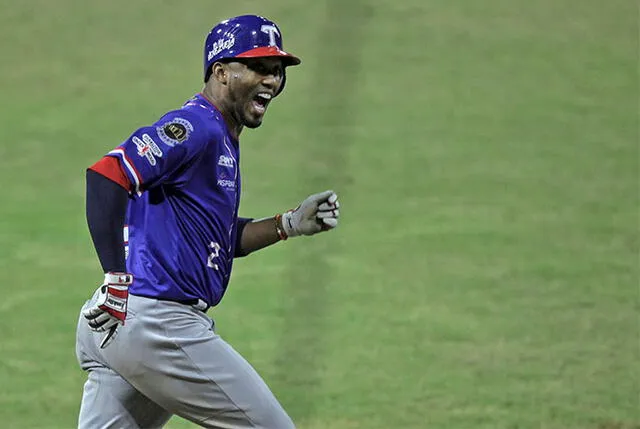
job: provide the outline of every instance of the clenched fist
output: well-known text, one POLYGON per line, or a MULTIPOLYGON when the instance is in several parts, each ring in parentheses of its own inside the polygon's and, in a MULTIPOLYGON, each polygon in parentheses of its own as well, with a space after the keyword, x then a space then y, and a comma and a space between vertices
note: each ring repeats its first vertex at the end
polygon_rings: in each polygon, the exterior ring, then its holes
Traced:
POLYGON ((312 235, 317 233, 335 228, 338 224, 339 216, 339 204, 337 195, 333 190, 329 190, 309 196, 295 209, 286 212, 282 214, 282 225, 284 233, 289 237, 293 237, 301 235, 312 235))

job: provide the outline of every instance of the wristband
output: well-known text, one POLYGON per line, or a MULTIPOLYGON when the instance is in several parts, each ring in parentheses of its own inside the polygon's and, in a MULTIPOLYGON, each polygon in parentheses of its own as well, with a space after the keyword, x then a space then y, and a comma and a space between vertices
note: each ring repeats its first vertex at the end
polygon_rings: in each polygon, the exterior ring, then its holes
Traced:
POLYGON ((130 286, 133 282, 133 277, 131 274, 125 273, 107 272, 109 273, 105 273, 104 280, 104 284, 130 286))
POLYGON ((274 218, 275 222, 275 226, 277 235, 279 236, 280 240, 284 241, 287 240, 288 236, 282 228, 280 227, 282 218, 282 214, 276 214, 274 218))

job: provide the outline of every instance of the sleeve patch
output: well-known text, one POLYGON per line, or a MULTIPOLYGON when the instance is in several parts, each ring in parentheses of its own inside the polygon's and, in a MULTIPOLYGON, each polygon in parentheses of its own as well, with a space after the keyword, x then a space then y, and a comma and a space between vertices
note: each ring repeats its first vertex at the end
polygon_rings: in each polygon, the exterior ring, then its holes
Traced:
POLYGON ((132 142, 136 145, 138 152, 137 152, 140 157, 146 158, 150 165, 155 166, 157 162, 155 157, 162 157, 163 153, 151 137, 147 134, 143 134, 141 139, 136 136, 132 137, 132 142))
POLYGON ((182 118, 176 117, 167 122, 156 127, 156 130, 161 140, 167 145, 172 147, 185 141, 193 131, 193 125, 187 120, 182 118))

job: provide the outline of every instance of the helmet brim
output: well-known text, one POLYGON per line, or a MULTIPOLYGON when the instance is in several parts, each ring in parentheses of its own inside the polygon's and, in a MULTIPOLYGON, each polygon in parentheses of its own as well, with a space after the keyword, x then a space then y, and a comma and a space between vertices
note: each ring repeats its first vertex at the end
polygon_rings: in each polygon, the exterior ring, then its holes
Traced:
POLYGON ((236 58, 248 58, 271 57, 277 57, 281 58, 285 66, 293 66, 301 64, 301 60, 297 57, 280 49, 276 46, 269 46, 267 47, 260 47, 248 50, 239 54, 235 55, 236 58))

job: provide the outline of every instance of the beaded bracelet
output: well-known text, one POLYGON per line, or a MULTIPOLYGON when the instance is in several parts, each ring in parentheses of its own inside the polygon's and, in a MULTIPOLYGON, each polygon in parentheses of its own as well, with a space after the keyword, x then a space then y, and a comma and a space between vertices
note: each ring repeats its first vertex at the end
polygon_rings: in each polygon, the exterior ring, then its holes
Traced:
POLYGON ((281 241, 287 240, 288 236, 280 226, 281 224, 282 214, 276 214, 274 218, 275 222, 276 231, 281 241))

